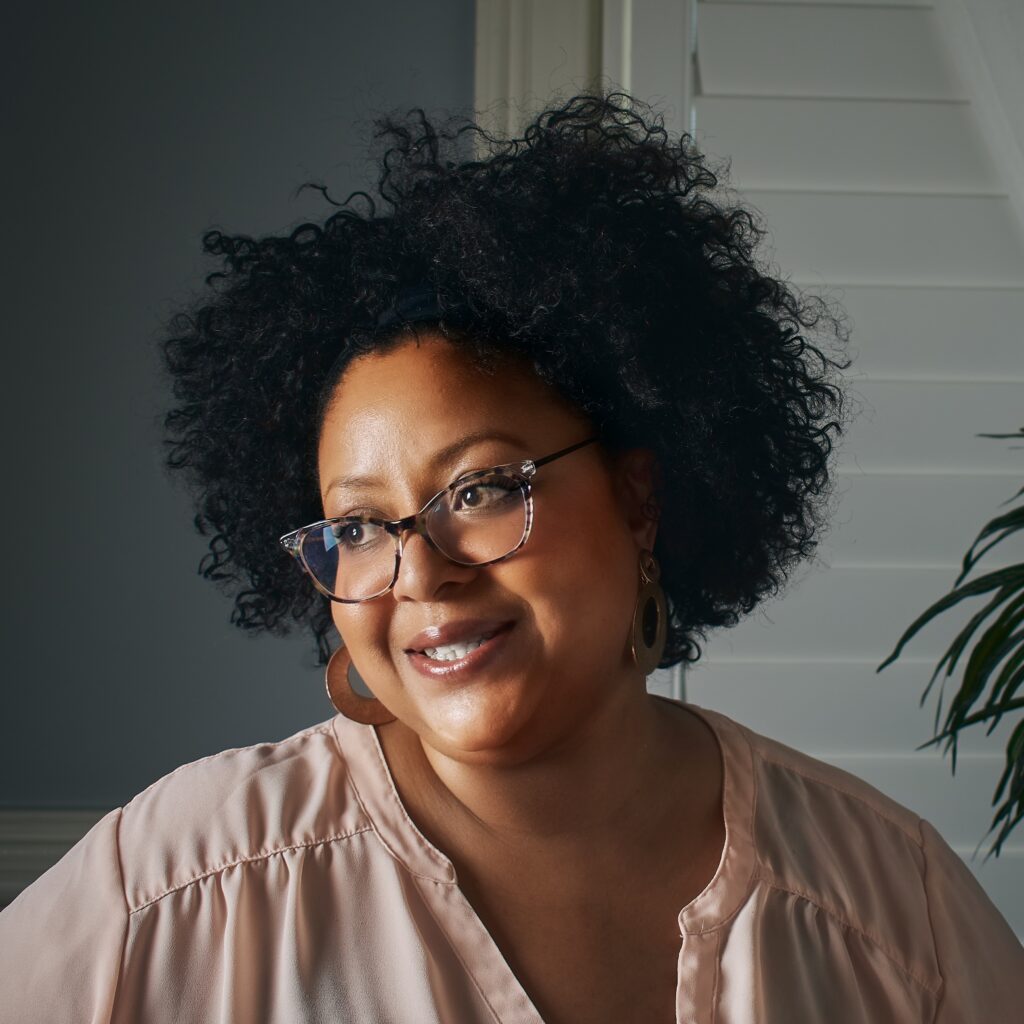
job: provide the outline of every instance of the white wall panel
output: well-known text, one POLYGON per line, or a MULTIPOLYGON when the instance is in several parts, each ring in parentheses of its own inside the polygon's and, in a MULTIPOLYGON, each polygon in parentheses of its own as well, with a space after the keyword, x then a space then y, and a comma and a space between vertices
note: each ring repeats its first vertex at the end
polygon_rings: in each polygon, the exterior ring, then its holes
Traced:
POLYGON ((835 293, 851 319, 851 353, 856 360, 852 369, 873 377, 888 376, 892 377, 1024 380, 1024 289, 990 288, 863 287, 851 286, 835 293))
POLYGON ((821 6, 834 5, 880 7, 890 6, 897 7, 919 7, 928 8, 933 6, 930 0, 702 0, 702 4, 712 4, 716 6, 741 2, 745 4, 763 4, 767 6, 778 6, 783 3, 787 5, 821 6))
MULTIPOLYGON (((848 661, 836 659, 731 661, 710 651, 687 675, 688 698, 699 705, 714 707, 763 734, 827 760, 843 756, 909 755, 935 735, 935 718, 940 691, 944 692, 940 728, 951 699, 957 688, 957 679, 937 679, 922 707, 919 702, 938 661, 902 656, 880 672, 875 671, 883 659, 848 661)), ((1014 725, 1008 715, 989 736, 984 727, 964 729, 959 740, 958 767, 961 754, 976 753, 1001 756, 1014 725)), ((919 752, 941 761, 942 743, 919 752)))
POLYGON ((847 389, 858 396, 865 405, 841 442, 840 465, 852 474, 857 471, 1006 473, 1015 479, 1020 477, 1021 459, 1018 441, 977 436, 978 433, 1010 433, 1021 426, 1024 385, 1018 382, 916 382, 858 380, 847 389))
MULTIPOLYGON (((1021 487, 1021 480, 1012 476, 902 474, 864 475, 853 473, 837 480, 836 509, 831 529, 820 545, 818 555, 827 565, 854 564, 947 565, 959 571, 961 560, 980 530, 988 521, 1006 512, 1017 503, 1009 501, 1021 487)), ((972 577, 997 566, 1024 562, 1024 536, 1019 533, 992 547, 972 573, 972 577)))
MULTIPOLYGON (((708 645, 709 658, 738 658, 757 661, 765 658, 866 659, 879 664, 891 653, 903 632, 918 616, 950 590, 957 573, 947 568, 903 567, 835 567, 827 569, 816 566, 794 580, 785 594, 769 600, 735 627, 712 634, 708 645)), ((961 603, 927 624, 906 646, 900 657, 921 657, 937 664, 954 636, 985 603, 984 597, 961 603)), ((688 694, 693 693, 687 680, 688 694)))
POLYGON ((881 97, 889 99, 957 99, 965 97, 960 80, 938 37, 933 12, 927 9, 833 5, 772 5, 761 3, 706 3, 699 5, 699 57, 701 92, 707 95, 810 96, 881 97))
POLYGON ((793 99, 705 96, 696 102, 697 140, 702 149, 715 156, 732 158, 732 184, 741 189, 773 188, 999 194, 1002 188, 968 104, 960 102, 905 102, 801 98, 793 99))
POLYGON ((965 285, 1024 286, 1024 247, 1007 199, 984 197, 747 191, 744 198, 763 214, 776 250, 775 259, 796 280, 837 284, 965 285))

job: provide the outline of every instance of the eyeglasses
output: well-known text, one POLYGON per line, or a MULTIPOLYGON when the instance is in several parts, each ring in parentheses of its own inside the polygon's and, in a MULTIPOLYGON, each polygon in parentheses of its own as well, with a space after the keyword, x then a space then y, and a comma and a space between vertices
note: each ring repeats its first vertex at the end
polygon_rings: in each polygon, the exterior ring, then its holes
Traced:
POLYGON ((318 590, 335 602, 358 603, 379 597, 391 590, 397 580, 406 531, 412 530, 424 538, 429 546, 457 565, 478 566, 493 564, 511 556, 525 544, 531 532, 534 516, 531 480, 540 467, 600 439, 595 436, 534 461, 530 459, 467 473, 434 495, 418 513, 391 522, 365 513, 321 520, 285 534, 279 541, 307 572, 318 590))

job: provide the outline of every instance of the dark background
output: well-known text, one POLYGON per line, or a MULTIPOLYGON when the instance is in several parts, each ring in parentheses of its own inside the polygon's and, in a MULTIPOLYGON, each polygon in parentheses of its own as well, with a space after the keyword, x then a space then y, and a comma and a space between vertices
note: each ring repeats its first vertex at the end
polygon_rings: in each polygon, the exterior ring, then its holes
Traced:
POLYGON ((194 532, 188 495, 162 468, 161 418, 168 399, 159 375, 157 344, 167 317, 198 289, 211 266, 200 253, 201 235, 209 227, 247 234, 277 233, 334 211, 315 190, 294 193, 305 180, 322 181, 337 201, 376 180, 367 160, 373 116, 420 105, 433 114, 471 114, 473 95, 473 0, 314 3, 190 3, 162 9, 129 3, 19 5, 7 11, 2 65, 4 105, 4 479, 3 524, 5 543, 3 709, 0 730, 0 806, 112 808, 180 764, 229 747, 282 738, 332 715, 309 637, 256 637, 230 626, 231 601, 195 572, 207 542, 194 532))

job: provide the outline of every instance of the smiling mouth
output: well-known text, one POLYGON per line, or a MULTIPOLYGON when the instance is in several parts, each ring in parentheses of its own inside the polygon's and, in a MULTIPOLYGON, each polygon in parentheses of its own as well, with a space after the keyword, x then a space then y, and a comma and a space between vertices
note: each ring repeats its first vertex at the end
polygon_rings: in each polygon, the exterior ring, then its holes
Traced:
POLYGON ((464 674, 487 665, 500 649, 505 646, 506 635, 512 630, 513 622, 496 629, 486 632, 463 643, 443 645, 423 650, 408 650, 407 654, 414 667, 420 672, 438 678, 464 674))
POLYGON ((417 652, 432 660, 447 662, 459 660, 481 646, 495 635, 500 630, 491 630, 463 643, 458 643, 423 649, 417 652))

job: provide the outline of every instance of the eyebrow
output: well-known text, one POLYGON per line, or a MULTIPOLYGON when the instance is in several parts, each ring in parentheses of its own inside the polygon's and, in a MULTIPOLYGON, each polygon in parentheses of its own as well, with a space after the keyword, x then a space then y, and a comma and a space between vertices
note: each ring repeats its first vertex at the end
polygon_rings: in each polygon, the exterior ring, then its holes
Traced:
MULTIPOLYGON (((435 452, 425 465, 432 470, 442 465, 449 465, 460 455, 468 449, 485 441, 500 441, 521 448, 525 448, 525 442, 520 438, 513 435, 491 429, 483 429, 467 435, 435 452)), ((384 482, 379 477, 363 476, 341 476, 333 479, 326 489, 325 494, 340 488, 349 488, 354 489, 381 486, 384 482)))

